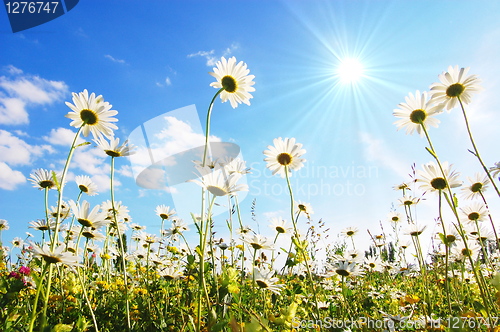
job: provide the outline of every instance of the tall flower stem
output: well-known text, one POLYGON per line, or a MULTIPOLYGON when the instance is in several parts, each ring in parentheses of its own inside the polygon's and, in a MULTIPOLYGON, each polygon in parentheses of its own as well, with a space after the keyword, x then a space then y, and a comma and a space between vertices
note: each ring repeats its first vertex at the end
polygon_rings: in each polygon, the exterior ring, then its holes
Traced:
MULTIPOLYGON (((81 126, 76 133, 74 138, 60 179, 60 183, 57 184, 58 194, 57 208, 56 215, 56 222, 54 231, 51 237, 49 232, 50 242, 51 240, 50 250, 53 252, 58 242, 58 235, 61 219, 61 213, 63 193, 64 185, 67 172, 69 168, 70 162, 74 153, 76 147, 76 143, 81 131, 82 131, 83 126, 81 126)), ((46 321, 46 316, 48 301, 50 295, 53 271, 53 267, 50 263, 47 279, 47 284, 44 305, 42 312, 42 325, 44 325, 46 321)), ((35 301, 33 306, 35 311, 38 303, 39 297, 35 297, 35 301)), ((41 278, 42 282, 46 273, 42 273, 41 278)), ((46 268, 42 271, 45 272, 46 268)), ((49 222, 48 218, 47 220, 48 224, 49 222)))
POLYGON ((453 311, 452 312, 451 300, 449 280, 448 276, 449 270, 449 249, 450 249, 448 241, 446 229, 442 216, 442 193, 440 189, 439 191, 439 199, 438 203, 439 209, 439 220, 442 226, 443 232, 443 240, 445 247, 445 287, 447 298, 449 313, 451 315, 453 311))
POLYGON ((57 240, 60 224, 62 203, 63 195, 63 191, 66 177, 72 157, 76 148, 76 143, 85 124, 78 129, 78 130, 74 138, 67 158, 65 164, 58 186, 58 194, 56 222, 53 236, 51 239, 51 250, 53 251, 58 242, 57 240))
POLYGON ((110 177, 110 190, 112 209, 113 217, 113 221, 115 226, 117 230, 117 235, 120 248, 121 262, 122 264, 125 294, 126 306, 127 326, 129 331, 131 330, 130 309, 129 297, 128 290, 127 271, 125 253, 124 246, 119 227, 116 213, 114 195, 114 163, 115 157, 111 156, 110 177))
POLYGON ((290 207, 291 219, 293 224, 294 230, 294 235, 297 243, 296 244, 297 251, 300 251, 306 268, 312 291, 315 305, 315 312, 317 316, 316 318, 320 319, 321 316, 319 310, 317 294, 314 280, 313 280, 306 253, 306 246, 303 242, 302 244, 299 234, 297 226, 297 220, 294 220, 294 201, 292 188, 289 177, 289 172, 288 167, 286 164, 284 167, 287 184, 289 190, 290 200, 290 207))
POLYGON ((480 163, 482 167, 496 191, 498 196, 500 197, 500 191, 495 182, 484 163, 480 155, 472 135, 467 115, 461 99, 460 96, 456 96, 460 104, 464 118, 466 126, 467 131, 473 148, 474 150, 473 154, 474 154, 480 163))
MULTIPOLYGON (((203 294, 208 294, 204 277, 205 250, 204 245, 204 240, 206 235, 204 233, 208 231, 208 227, 204 229, 206 215, 205 214, 205 200, 206 192, 205 188, 202 188, 201 215, 200 227, 199 229, 200 233, 199 264, 200 262, 199 275, 199 281, 198 300, 196 330, 197 332, 201 331, 202 309, 202 300, 203 294)), ((224 90, 224 88, 220 88, 213 97, 209 105, 207 113, 205 129, 205 143, 203 156, 202 161, 202 167, 205 167, 206 163, 209 146, 210 126, 210 122, 213 105, 217 96, 224 90)), ((211 303, 207 303, 208 307, 211 303)))
MULTIPOLYGON (((495 225, 494 224, 493 219, 489 213, 488 216, 494 233, 497 246, 497 249, 500 249, 500 242, 495 225)), ((479 192, 487 210, 489 210, 489 208, 486 200, 481 190, 479 192)))
MULTIPOLYGON (((467 237, 462 224, 459 217, 457 209, 457 205, 453 197, 452 191, 447 179, 446 180, 446 187, 448 194, 444 193, 446 199, 457 221, 457 225, 456 227, 463 241, 465 249, 470 252, 467 242, 467 237)), ((469 262, 473 268, 472 270, 476 281, 478 285, 486 312, 489 318, 490 316, 490 311, 489 298, 487 295, 488 291, 486 286, 483 281, 483 276, 480 269, 476 268, 471 256, 467 255, 469 262)), ((444 170, 432 144, 430 137, 423 123, 421 122, 421 126, 430 145, 430 149, 427 149, 432 155, 435 159, 440 169, 442 175, 445 176, 444 170)))
POLYGON ((50 263, 46 263, 44 267, 40 276, 40 280, 38 284, 37 285, 37 290, 35 296, 34 305, 32 309, 29 327, 27 332, 32 332, 34 327, 34 325, 37 315, 37 304, 41 293, 43 288, 42 286, 43 282, 43 277, 45 274, 50 263))

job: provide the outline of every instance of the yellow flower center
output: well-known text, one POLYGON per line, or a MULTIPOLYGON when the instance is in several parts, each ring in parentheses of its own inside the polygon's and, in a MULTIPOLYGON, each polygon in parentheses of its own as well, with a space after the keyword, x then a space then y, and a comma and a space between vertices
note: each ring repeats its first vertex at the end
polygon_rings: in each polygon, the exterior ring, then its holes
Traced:
POLYGON ((48 263, 50 264, 57 263, 61 262, 61 261, 58 257, 47 255, 42 255, 43 259, 48 263))
POLYGON ((433 188, 437 190, 442 190, 446 188, 446 184, 447 184, 445 179, 443 178, 434 178, 430 183, 433 188))
POLYGON ((350 275, 350 274, 347 270, 341 269, 337 269, 336 272, 338 274, 345 277, 350 275))
POLYGON ((48 180, 43 180, 39 182, 39 186, 42 188, 49 188, 49 189, 54 186, 54 183, 52 181, 48 180))
POLYGON ((479 213, 475 212, 473 212, 469 214, 468 217, 469 220, 478 220, 480 216, 479 213))
POLYGON ((447 243, 451 243, 456 241, 456 237, 453 235, 447 235, 446 237, 446 241, 447 243))
POLYGON ((276 229, 277 232, 280 233, 285 233, 285 229, 283 227, 279 226, 277 226, 276 229))
POLYGON ((280 153, 277 157, 277 159, 278 163, 284 166, 291 164, 292 160, 292 156, 288 153, 280 153))
POLYGON ((261 245, 257 243, 251 243, 251 245, 255 250, 262 249, 262 245, 261 245))
POLYGON ((470 249, 464 248, 461 251, 462 255, 465 256, 470 256, 472 255, 472 251, 470 249))
POLYGON ((93 111, 88 109, 84 109, 80 111, 80 117, 84 124, 93 125, 97 123, 98 119, 97 114, 93 111))
POLYGON ((164 219, 168 219, 169 217, 169 215, 167 214, 163 214, 163 213, 159 215, 160 217, 160 218, 164 219))
POLYGON ((258 279, 260 280, 256 280, 256 284, 261 288, 267 288, 269 287, 267 283, 262 280, 258 279))
POLYGON ((225 91, 232 93, 236 92, 237 88, 237 83, 235 79, 231 76, 227 75, 223 77, 221 81, 221 84, 225 91))
POLYGON ((475 193, 478 192, 480 192, 483 186, 483 184, 481 183, 474 183, 470 188, 471 191, 475 193))
POLYGON ((425 111, 421 109, 419 109, 412 111, 412 113, 410 115, 410 120, 414 123, 419 124, 423 123, 427 116, 425 111))
POLYGON ((105 150, 105 152, 108 156, 115 157, 119 157, 122 155, 119 152, 111 150, 105 150))
POLYGON ((91 227, 93 225, 92 222, 86 219, 78 219, 78 222, 82 225, 86 227, 91 227))
POLYGON ((82 192, 87 193, 89 191, 87 187, 83 185, 79 185, 79 188, 82 192))
POLYGON ((207 190, 213 194, 213 195, 218 196, 224 196, 228 193, 226 191, 221 188, 220 188, 216 186, 207 186, 207 190))
POLYGON ((446 91, 447 96, 451 98, 457 97, 461 95, 465 89, 465 86, 460 83, 456 83, 449 86, 446 91))

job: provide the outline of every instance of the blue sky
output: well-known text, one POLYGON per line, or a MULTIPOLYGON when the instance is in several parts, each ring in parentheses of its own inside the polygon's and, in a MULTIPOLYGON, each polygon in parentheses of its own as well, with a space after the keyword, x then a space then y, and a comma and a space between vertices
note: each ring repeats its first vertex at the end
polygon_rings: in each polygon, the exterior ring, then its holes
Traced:
MULTIPOLYGON (((273 216, 288 217, 288 200, 284 180, 266 170, 262 152, 277 137, 295 137, 307 151, 305 168, 292 177, 297 199, 311 203, 314 210, 313 220, 324 219, 334 238, 344 227, 357 226, 363 239, 368 228, 375 234, 380 233, 379 221, 389 228, 385 218, 401 194, 391 187, 407 180, 413 163, 419 168, 432 158, 425 150, 425 140, 417 135, 410 136, 396 130, 392 112, 409 92, 426 91, 451 64, 469 68, 481 78, 484 91, 474 96, 468 111, 479 148, 488 166, 500 160, 498 152, 499 125, 495 119, 500 50, 500 3, 496 1, 129 1, 82 1, 70 12, 50 22, 22 32, 12 33, 5 12, 0 13, 0 168, 0 218, 9 221, 10 230, 2 235, 4 242, 15 236, 24 236, 30 221, 43 218, 43 195, 27 181, 31 172, 39 167, 61 170, 71 136, 65 101, 71 101, 71 93, 85 89, 102 95, 119 112, 117 138, 126 139, 135 128, 160 115, 190 105, 195 105, 202 123, 215 89, 209 86, 214 78, 208 74, 221 56, 233 56, 247 64, 256 81, 251 106, 242 105, 233 110, 228 103, 215 102, 211 131, 220 141, 237 144, 253 173, 247 176, 250 191, 241 203, 245 223, 257 228, 250 215, 251 203, 255 198, 258 228, 268 234, 267 220, 273 216), (363 77, 354 84, 343 84, 336 73, 341 60, 357 57, 364 67, 363 77)), ((133 221, 147 226, 149 232, 156 232, 160 224, 153 210, 160 204, 173 205, 173 198, 166 191, 142 189, 135 184, 130 161, 118 160, 117 199, 129 207, 133 221)), ((459 109, 439 115, 441 125, 430 132, 441 158, 454 164, 464 180, 481 169, 466 149, 470 148, 459 109)), ((110 198, 107 184, 109 161, 89 147, 76 157, 69 178, 82 174, 90 175, 102 189, 99 196, 88 198, 94 205, 110 198)), ((431 196, 420 208, 420 221, 431 224, 437 213, 431 196)), ((65 199, 76 199, 77 191, 69 181, 65 199)), ((498 198, 492 197, 492 213, 498 210, 498 198)))

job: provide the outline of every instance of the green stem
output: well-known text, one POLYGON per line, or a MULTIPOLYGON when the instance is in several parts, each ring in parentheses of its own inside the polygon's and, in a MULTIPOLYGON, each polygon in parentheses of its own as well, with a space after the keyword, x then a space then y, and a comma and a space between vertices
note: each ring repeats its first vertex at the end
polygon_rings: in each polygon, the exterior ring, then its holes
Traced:
POLYGON ((63 196, 64 183, 70 163, 76 147, 76 143, 81 131, 82 131, 84 124, 78 130, 75 136, 70 149, 61 177, 58 190, 59 192, 58 194, 57 211, 55 228, 53 237, 51 240, 51 251, 54 251, 56 245, 58 241, 57 240, 60 225, 61 213, 61 208, 63 196))
POLYGON ((286 164, 284 167, 287 184, 289 190, 290 200, 290 205, 291 219, 293 224, 295 236, 297 243, 297 249, 302 255, 303 261, 306 268, 312 291, 315 305, 315 312, 317 316, 316 319, 320 319, 321 317, 318 304, 317 293, 314 280, 313 281, 312 274, 308 262, 305 245, 301 241, 297 227, 297 220, 294 220, 294 202, 293 193, 289 177, 289 172, 288 167, 286 164))
POLYGON ((120 246, 120 250, 123 273, 126 306, 127 326, 129 331, 131 331, 130 308, 128 288, 126 262, 124 246, 120 231, 116 214, 114 195, 114 161, 115 157, 111 157, 110 184, 110 190, 111 200, 113 215, 113 221, 115 226, 117 230, 117 234, 118 240, 120 246))
POLYGON ((464 118, 466 126, 467 131, 472 145, 474 150, 474 154, 480 163, 483 169, 484 170, 496 191, 498 196, 500 197, 500 191, 498 187, 496 186, 495 182, 484 163, 480 155, 472 135, 471 129, 470 128, 468 119, 462 102, 460 96, 457 97, 457 98, 460 104, 464 118))
MULTIPOLYGON (((204 278, 204 259, 205 249, 203 245, 206 230, 202 229, 205 223, 206 214, 205 216, 205 198, 206 192, 205 188, 202 188, 201 216, 200 227, 200 248, 199 258, 200 262, 198 299, 196 330, 197 332, 201 332, 202 308, 202 298, 204 293, 208 299, 206 284, 204 278)), ((209 145, 210 125, 211 114, 213 107, 214 102, 216 98, 225 88, 220 88, 216 93, 210 102, 209 107, 207 112, 206 123, 205 141, 204 152, 202 160, 202 167, 205 167, 206 163, 208 149, 209 145)), ((207 305, 210 305, 209 300, 207 305)))
POLYGON ((41 292, 42 292, 43 286, 42 288, 43 282, 43 278, 46 272, 49 265, 50 264, 46 263, 40 275, 40 279, 38 283, 37 284, 37 289, 31 314, 30 322, 28 332, 32 332, 33 330, 37 312, 37 306, 41 292))

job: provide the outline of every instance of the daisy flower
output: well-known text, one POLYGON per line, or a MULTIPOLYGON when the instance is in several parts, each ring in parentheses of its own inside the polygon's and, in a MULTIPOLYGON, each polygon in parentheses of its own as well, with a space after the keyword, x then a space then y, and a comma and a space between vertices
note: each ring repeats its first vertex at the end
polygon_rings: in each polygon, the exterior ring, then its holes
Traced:
POLYGON ((217 89, 225 89, 219 94, 222 102, 230 101, 231 107, 236 108, 239 104, 244 103, 250 106, 250 99, 254 97, 249 93, 255 91, 255 87, 251 87, 256 83, 252 80, 256 77, 253 75, 249 75, 249 69, 247 69, 247 65, 241 61, 237 65, 235 57, 232 57, 227 60, 223 57, 216 63, 216 67, 213 68, 213 72, 208 73, 217 80, 209 85, 217 89))
POLYGON ((441 111, 438 104, 438 106, 433 106, 433 103, 427 99, 427 92, 420 93, 417 89, 415 96, 411 92, 405 99, 406 103, 399 103, 399 109, 394 110, 393 115, 400 119, 394 122, 398 130, 406 127, 406 134, 412 134, 416 130, 422 137, 425 134, 421 127, 425 126, 426 130, 429 126, 437 127, 440 121, 432 117, 441 111))
POLYGON ((483 176, 479 173, 476 173, 474 177, 467 177, 470 184, 469 186, 462 188, 462 195, 464 199, 468 200, 476 198, 481 198, 481 193, 482 193, 487 190, 487 186, 490 182, 487 176, 483 176))
POLYGON ((11 242, 14 248, 15 247, 21 248, 23 246, 24 242, 24 240, 23 239, 19 237, 14 237, 16 238, 13 238, 11 242))
POLYGON ((461 239, 460 235, 455 227, 456 226, 446 224, 445 227, 446 236, 442 233, 438 233, 438 236, 444 244, 450 247, 455 246, 457 242, 461 239))
POLYGON ((410 235, 413 236, 417 236, 421 235, 426 228, 428 226, 424 225, 420 225, 420 226, 416 224, 411 224, 407 226, 404 232, 404 234, 410 235))
POLYGON ((458 242, 456 246, 452 248, 452 254, 455 259, 455 260, 460 261, 464 260, 465 258, 470 256, 474 260, 477 258, 481 250, 481 248, 477 241, 473 240, 467 240, 467 248, 466 248, 464 243, 462 242, 458 242))
POLYGON ((78 257, 67 251, 66 250, 65 245, 59 245, 52 251, 46 243, 41 247, 36 244, 31 243, 31 251, 35 257, 39 257, 49 264, 63 264, 73 266, 81 265, 78 262, 78 257))
POLYGON ((303 202, 304 201, 297 201, 299 202, 295 202, 295 205, 297 209, 296 213, 301 212, 302 212, 306 214, 307 215, 314 214, 311 204, 303 202))
POLYGON ((307 151, 302 148, 302 144, 295 142, 295 138, 287 138, 283 139, 280 137, 273 140, 274 146, 268 146, 268 150, 264 151, 264 153, 267 157, 263 160, 267 162, 267 167, 271 170, 273 175, 279 173, 284 179, 285 175, 285 166, 290 170, 298 170, 303 167, 303 164, 306 160, 300 157, 307 151))
POLYGON ((470 222, 483 221, 487 216, 488 218, 489 213, 484 203, 475 201, 471 204, 460 209, 462 217, 461 219, 466 222, 470 222))
POLYGON ((426 190, 433 192, 440 190, 444 190, 448 187, 453 188, 461 186, 461 183, 458 179, 459 173, 451 170, 451 166, 447 162, 443 162, 442 165, 444 175, 435 163, 431 162, 423 166, 424 170, 417 170, 417 172, 421 178, 416 179, 417 182, 422 182, 421 189, 426 190))
POLYGON ((476 75, 467 76, 468 72, 470 68, 461 68, 449 66, 448 71, 439 75, 440 83, 433 83, 430 87, 431 100, 440 104, 449 111, 456 106, 458 97, 465 104, 469 104, 471 101, 471 97, 472 93, 480 91, 481 87, 478 85, 480 81, 476 75))
POLYGON ((89 96, 87 89, 77 94, 73 92, 73 104, 66 102, 66 105, 73 111, 65 115, 72 120, 73 120, 70 125, 77 128, 83 127, 82 131, 84 136, 87 137, 90 132, 95 139, 103 136, 110 138, 113 136, 113 130, 119 129, 113 122, 119 121, 115 118, 112 117, 118 113, 116 110, 110 110, 112 106, 107 102, 104 101, 101 95, 97 96, 93 93, 89 96))
POLYGON ((108 156, 115 157, 120 157, 129 156, 135 153, 135 151, 133 151, 136 147, 132 145, 128 145, 128 139, 121 145, 119 145, 120 138, 111 137, 109 143, 103 136, 93 140, 108 156))
POLYGON ((169 266, 159 272, 159 275, 165 279, 166 280, 172 280, 181 278, 183 275, 183 274, 179 269, 178 267, 174 266, 169 266))
POLYGON ((264 289, 269 291, 278 295, 280 294, 281 290, 285 285, 283 284, 278 284, 279 279, 277 277, 273 277, 274 271, 265 269, 254 268, 253 272, 254 276, 255 283, 260 289, 264 289))
POLYGON ((411 196, 412 195, 405 195, 401 198, 397 200, 399 201, 401 206, 409 206, 417 204, 420 200, 419 198, 411 196))
POLYGON ((36 221, 32 221, 28 224, 30 225, 29 228, 31 228, 42 231, 53 230, 55 229, 55 224, 57 223, 53 220, 51 220, 48 222, 44 219, 40 219, 36 221))
POLYGON ((292 227, 288 227, 287 222, 288 221, 286 221, 280 217, 279 218, 275 217, 270 220, 271 225, 270 223, 269 227, 270 227, 280 234, 287 234, 292 233, 293 229, 292 227))
POLYGON ((361 275, 362 273, 359 268, 359 266, 355 263, 350 263, 346 261, 340 261, 342 262, 338 262, 333 266, 334 272, 343 277, 352 277, 361 275))
POLYGON ((236 173, 242 174, 242 175, 251 173, 251 168, 246 167, 246 161, 243 160, 239 158, 231 158, 225 157, 219 164, 226 169, 226 170, 229 174, 236 173))
POLYGON ((237 184, 237 182, 241 177, 242 175, 238 173, 233 173, 228 175, 223 172, 219 170, 210 173, 202 176, 201 181, 195 180, 188 180, 199 185, 207 190, 215 196, 219 196, 234 195, 239 191, 248 191, 248 186, 245 184, 237 184))
POLYGON ((407 190, 405 189, 411 190, 411 189, 407 183, 401 183, 392 187, 394 188, 392 189, 397 190, 407 190))
POLYGON ((351 237, 357 234, 359 230, 355 227, 348 227, 341 230, 341 232, 345 237, 351 237))
POLYGON ((116 219, 119 220, 130 221, 131 219, 129 215, 129 211, 127 206, 123 205, 121 201, 114 201, 114 204, 111 200, 107 200, 101 204, 101 208, 104 213, 108 213, 106 219, 113 219, 115 214, 116 215, 116 219))
POLYGON ((77 203, 71 200, 69 204, 75 217, 79 223, 83 226, 87 227, 98 228, 103 226, 109 224, 109 221, 105 220, 106 214, 100 211, 100 205, 95 206, 90 212, 90 203, 86 201, 80 202, 82 203, 77 203))
POLYGON ((495 177, 500 175, 500 162, 496 162, 493 167, 490 167, 489 171, 492 177, 495 177))
POLYGON ((95 229, 96 228, 90 227, 84 227, 81 234, 87 239, 90 240, 98 241, 102 241, 106 239, 106 236, 95 229))
POLYGON ((259 234, 245 234, 242 239, 244 242, 249 244, 252 248, 256 250, 261 249, 265 249, 274 250, 274 244, 266 237, 259 234))
POLYGON ((382 262, 380 258, 378 257, 372 257, 365 258, 364 263, 366 267, 369 271, 373 271, 382 272, 383 270, 382 262))
POLYGON ((155 213, 163 220, 171 218, 172 216, 176 214, 176 211, 165 205, 158 205, 156 208, 155 213))
POLYGON ((89 176, 85 175, 80 175, 75 177, 75 181, 80 191, 90 196, 98 195, 97 190, 98 190, 97 185, 93 182, 89 176))
MULTIPOLYGON (((48 170, 39 168, 41 169, 35 170, 32 174, 31 172, 29 181, 33 183, 33 187, 40 189, 38 190, 49 189, 55 189, 56 185, 56 184, 53 177, 53 171, 48 170)), ((56 179, 59 180, 59 178, 56 179)))
POLYGON ((9 229, 9 225, 7 220, 3 219, 0 219, 0 231, 5 231, 9 229))
POLYGON ((390 222, 397 223, 401 221, 402 219, 402 218, 401 214, 395 211, 391 211, 388 215, 387 217, 390 222))

